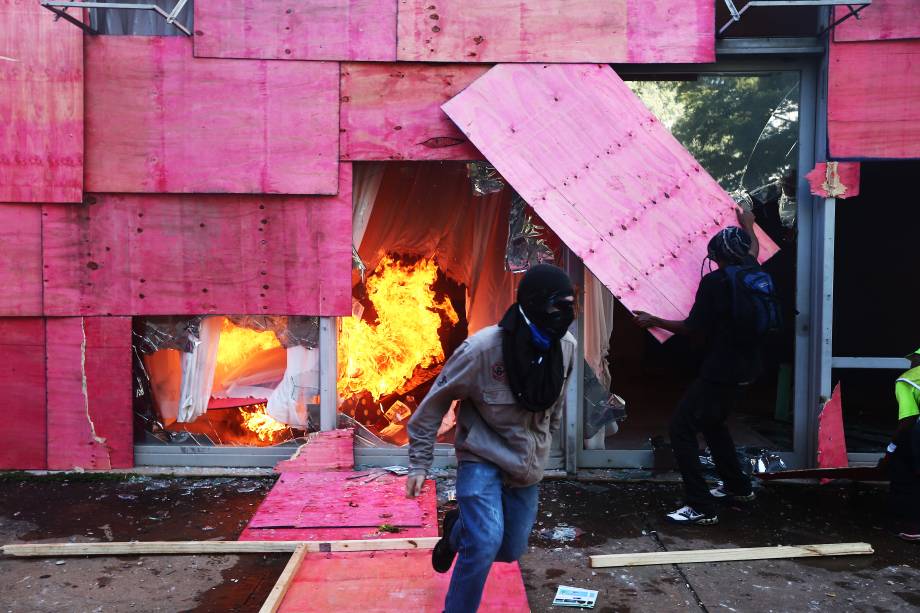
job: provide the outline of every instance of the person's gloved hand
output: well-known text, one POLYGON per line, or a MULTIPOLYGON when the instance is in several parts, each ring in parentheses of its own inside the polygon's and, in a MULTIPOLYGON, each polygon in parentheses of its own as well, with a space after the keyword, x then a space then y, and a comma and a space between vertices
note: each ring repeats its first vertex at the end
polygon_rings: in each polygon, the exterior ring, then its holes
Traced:
POLYGON ((421 492, 427 476, 423 473, 419 474, 408 474, 406 481, 406 496, 409 498, 416 498, 421 492))

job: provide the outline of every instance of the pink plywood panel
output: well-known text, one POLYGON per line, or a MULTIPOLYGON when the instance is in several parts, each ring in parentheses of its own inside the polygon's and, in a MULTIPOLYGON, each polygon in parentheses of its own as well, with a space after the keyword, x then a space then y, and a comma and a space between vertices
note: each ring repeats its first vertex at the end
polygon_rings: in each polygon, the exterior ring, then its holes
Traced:
POLYGON ((847 454, 842 411, 841 390, 839 382, 835 387, 830 398, 824 406, 819 415, 818 434, 818 452, 817 463, 819 468, 828 468, 847 467, 849 463, 847 454))
POLYGON ((83 175, 83 62, 82 31, 63 21, 58 21, 36 1, 0 0, 0 127, 0 202, 79 202, 82 197, 83 175))
MULTIPOLYGON (((734 202, 607 65, 522 65, 506 64, 496 66, 442 108, 548 225, 582 259, 589 268, 629 309, 649 311, 668 319, 684 319, 693 303, 708 239, 721 228, 735 223, 734 202)), ((778 247, 759 230, 762 260, 771 256, 778 247)))
POLYGON ((308 442, 300 446, 290 459, 279 462, 275 467, 275 471, 291 473, 336 470, 351 470, 354 465, 354 429, 342 429, 325 432, 319 432, 310 434, 308 442))
POLYGON ((40 318, 0 318, 0 396, 3 400, 4 423, 0 431, 0 469, 43 469, 47 467, 46 454, 46 429, 45 396, 46 392, 45 355, 45 321, 40 318))
POLYGON ((338 166, 338 64, 326 62, 278 62, 192 58, 192 41, 185 37, 150 37, 106 36, 86 39, 87 88, 92 97, 86 111, 87 149, 86 192, 336 194, 338 166))
POLYGON ((920 157, 920 86, 920 40, 899 41, 831 43, 828 90, 828 132, 829 156, 840 159, 900 159, 920 157))
MULTIPOLYGON (((872 0, 872 4, 859 12, 859 19, 849 18, 834 28, 834 42, 870 41, 920 38, 920 14, 916 0, 872 0)), ((850 12, 844 5, 835 8, 835 18, 840 19, 850 12)))
MULTIPOLYGON (((438 574, 432 569, 430 552, 425 551, 372 552, 307 554, 283 600, 279 612, 303 612, 354 611, 387 613, 409 609, 419 611, 442 611, 451 573, 438 574)), ((496 563, 492 567, 485 585, 479 610, 484 612, 519 613, 530 611, 520 568, 517 563, 496 563)))
POLYGON ((604 2, 584 0, 460 0, 399 0, 398 41, 397 59, 405 61, 468 62, 674 62, 709 62, 714 60, 714 6, 710 0, 662 0, 652 3, 641 0, 615 0, 604 2))
POLYGON ((283 3, 272 0, 244 0, 230 4, 219 0, 197 0, 195 4, 195 24, 194 53, 199 57, 266 59, 358 61, 394 61, 396 57, 396 0, 289 0, 283 3))
POLYGON ((860 172, 860 164, 851 162, 822 162, 817 164, 815 168, 806 175, 812 194, 818 196, 826 198, 830 197, 842 199, 854 197, 859 194, 860 172))
POLYGON ((481 155, 441 110, 440 106, 487 71, 488 66, 456 64, 441 65, 421 64, 352 64, 342 65, 341 90, 341 156, 343 160, 450 160, 482 159, 481 155))
POLYGON ((42 314, 42 300, 41 207, 29 204, 18 205, 10 204, 0 204, 0 286, 3 290, 0 294, 0 316, 36 316, 42 314))
POLYGON ((68 469, 76 467, 87 469, 125 468, 133 466, 133 439, 131 317, 75 318, 49 318, 46 323, 47 337, 47 370, 48 468, 53 469, 68 469))
POLYGON ((334 197, 131 195, 91 195, 88 206, 44 207, 43 246, 45 269, 44 303, 46 315, 147 315, 224 313, 298 315, 343 315, 351 313, 351 167, 343 164, 340 194, 334 197))

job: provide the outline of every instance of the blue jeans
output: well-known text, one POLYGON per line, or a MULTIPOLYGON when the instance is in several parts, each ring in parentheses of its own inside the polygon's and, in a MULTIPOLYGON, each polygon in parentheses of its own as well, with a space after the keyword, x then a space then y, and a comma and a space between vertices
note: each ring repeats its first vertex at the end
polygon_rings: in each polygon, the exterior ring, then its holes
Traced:
POLYGON ((458 468, 456 490, 460 515, 449 537, 452 548, 458 552, 445 602, 445 613, 470 613, 478 610, 484 586, 493 562, 514 562, 526 551, 530 532, 536 517, 539 491, 537 485, 520 488, 504 487, 501 470, 491 463, 461 462, 458 468))

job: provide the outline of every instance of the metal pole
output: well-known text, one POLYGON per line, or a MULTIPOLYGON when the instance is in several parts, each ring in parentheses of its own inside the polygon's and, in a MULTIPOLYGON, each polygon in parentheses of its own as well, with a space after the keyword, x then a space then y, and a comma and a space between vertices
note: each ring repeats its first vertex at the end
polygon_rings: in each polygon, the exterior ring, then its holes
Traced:
POLYGON ((337 317, 320 317, 319 341, 320 359, 320 429, 324 431, 335 430, 337 421, 337 317))

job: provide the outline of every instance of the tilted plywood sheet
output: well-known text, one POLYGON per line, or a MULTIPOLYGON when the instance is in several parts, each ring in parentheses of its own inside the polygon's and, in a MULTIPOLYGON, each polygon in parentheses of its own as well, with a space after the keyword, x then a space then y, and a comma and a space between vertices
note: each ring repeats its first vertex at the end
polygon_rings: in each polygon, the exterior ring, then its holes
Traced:
POLYGON ((396 0, 288 0, 284 3, 273 0, 246 0, 230 3, 219 0, 197 0, 195 4, 195 23, 194 54, 199 57, 306 60, 365 61, 394 61, 396 57, 396 0))
POLYGON ((0 204, 0 289, 0 316, 37 316, 42 314, 42 298, 41 207, 33 204, 0 204))
POLYGON ((46 448, 45 321, 41 318, 27 317, 0 318, 0 387, 0 396, 4 403, 4 423, 0 431, 0 469, 43 469, 47 467, 46 448))
POLYGON ((44 207, 43 246, 45 265, 45 313, 51 315, 132 315, 232 313, 237 314, 338 315, 351 314, 351 166, 343 163, 340 194, 333 197, 150 195, 110 194, 89 196, 87 206, 44 207))
POLYGON ((481 155, 441 109, 441 105, 486 72, 489 67, 466 64, 428 64, 402 63, 396 64, 351 63, 341 65, 341 156, 343 160, 459 160, 482 159, 481 155))
POLYGON ((87 86, 92 102, 86 109, 87 149, 86 192, 325 194, 336 194, 338 165, 338 64, 326 62, 280 62, 192 58, 192 41, 185 37, 153 37, 101 36, 86 39, 87 86))
MULTIPOLYGON (((628 309, 648 311, 668 319, 684 319, 693 303, 708 239, 721 228, 736 223, 734 202, 607 65, 538 65, 504 64, 495 67, 444 106, 445 111, 539 215, 628 309)), ((759 230, 762 260, 771 256, 778 248, 759 230)))
POLYGON ((48 468, 64 470, 73 468, 94 469, 128 468, 133 466, 133 387, 132 382, 131 317, 49 318, 47 322, 47 364, 48 468))
MULTIPOLYGON (((859 20, 851 17, 834 28, 833 34, 835 42, 871 41, 920 38, 920 13, 916 0, 872 0, 872 4, 859 12, 859 20)), ((847 6, 837 6, 835 10, 835 19, 840 19, 849 13, 847 6)))
POLYGON ((652 3, 639 0, 614 0, 603 2, 579 0, 399 0, 398 39, 398 59, 403 61, 464 62, 626 62, 645 63, 662 62, 681 63, 710 62, 715 60, 714 6, 710 0, 662 0, 652 3))
POLYGON ((58 20, 37 1, 0 0, 0 127, 0 202, 79 202, 82 198, 83 174, 83 59, 82 32, 71 24, 58 20))
POLYGON ((828 134, 829 156, 838 159, 899 159, 920 158, 920 79, 920 40, 900 41, 831 43, 828 85, 828 134))

